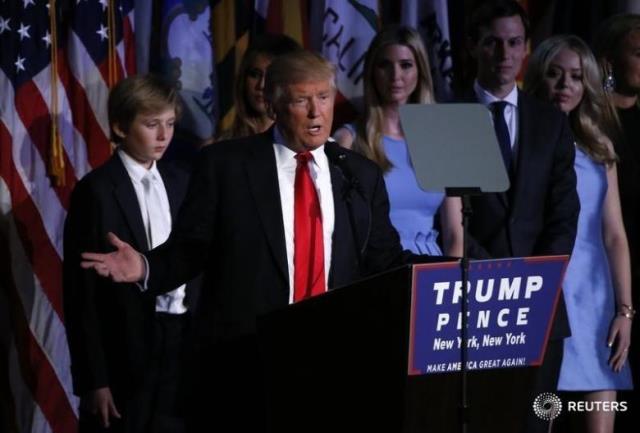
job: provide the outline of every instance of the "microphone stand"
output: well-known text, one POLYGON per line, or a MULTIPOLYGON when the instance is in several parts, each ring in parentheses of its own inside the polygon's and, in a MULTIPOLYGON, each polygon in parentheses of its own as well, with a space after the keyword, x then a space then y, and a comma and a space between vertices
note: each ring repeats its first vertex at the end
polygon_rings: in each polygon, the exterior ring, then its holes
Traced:
POLYGON ((345 178, 346 185, 343 191, 343 196, 346 202, 351 232, 359 270, 362 274, 363 266, 363 261, 362 252, 359 246, 359 242, 355 224, 355 219, 353 213, 352 196, 353 190, 357 191, 359 187, 357 179, 353 178, 345 178))
POLYGON ((470 422, 469 417, 468 386, 468 370, 467 366, 468 354, 467 339, 468 341, 468 320, 467 315, 469 311, 468 301, 469 302, 467 289, 469 280, 469 259, 467 251, 468 245, 468 227, 470 218, 473 213, 471 203, 471 196, 481 194, 480 188, 445 188, 447 197, 460 197, 462 204, 463 248, 463 254, 460 262, 462 289, 461 312, 461 345, 460 349, 461 359, 461 394, 459 411, 460 417, 460 432, 467 433, 470 422))
MULTIPOLYGON (((363 252, 368 242, 369 234, 368 232, 361 250, 356 228, 352 200, 352 196, 354 191, 363 197, 363 193, 357 177, 352 172, 347 161, 347 155, 338 149, 334 149, 327 147, 326 152, 329 159, 332 163, 336 165, 341 174, 344 184, 342 191, 342 196, 346 203, 347 207, 347 211, 352 238, 356 255, 357 263, 359 272, 362 273, 363 269, 363 252)), ((371 214, 368 219, 371 220, 371 214)))

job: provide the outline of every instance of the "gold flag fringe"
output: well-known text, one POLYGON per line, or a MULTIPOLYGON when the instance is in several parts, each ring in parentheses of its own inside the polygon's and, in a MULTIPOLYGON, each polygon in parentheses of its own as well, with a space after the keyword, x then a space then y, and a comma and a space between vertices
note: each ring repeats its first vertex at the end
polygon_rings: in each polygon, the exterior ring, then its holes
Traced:
POLYGON ((58 73, 57 69, 58 63, 56 11, 56 0, 50 0, 49 7, 51 47, 51 64, 50 68, 51 74, 51 121, 52 119, 51 130, 50 151, 48 165, 48 172, 52 176, 54 184, 59 187, 66 185, 65 172, 64 147, 62 139, 59 132, 59 124, 60 118, 59 114, 58 93, 58 73))

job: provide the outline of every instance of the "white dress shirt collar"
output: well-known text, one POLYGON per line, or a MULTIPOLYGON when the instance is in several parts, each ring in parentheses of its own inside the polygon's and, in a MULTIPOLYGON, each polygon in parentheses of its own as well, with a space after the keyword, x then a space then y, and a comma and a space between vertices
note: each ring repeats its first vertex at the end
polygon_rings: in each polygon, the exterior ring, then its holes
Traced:
POLYGON ((127 152, 122 149, 118 149, 118 154, 120 158, 132 181, 140 183, 143 177, 150 173, 158 179, 161 179, 161 177, 157 167, 156 161, 153 161, 151 167, 148 169, 131 157, 127 152))
POLYGON ((503 115, 510 135, 510 143, 513 154, 512 160, 514 169, 517 163, 518 143, 518 88, 515 84, 513 88, 502 100, 496 97, 480 85, 476 79, 474 82, 474 91, 479 102, 489 108, 490 104, 500 101, 504 101, 507 102, 503 115))
MULTIPOLYGON (((296 152, 292 150, 285 144, 286 140, 277 125, 274 129, 274 142, 276 145, 276 159, 278 165, 296 164, 295 159, 296 152)), ((315 168, 323 172, 329 171, 329 162, 324 150, 324 145, 317 148, 310 151, 313 157, 313 161, 315 168)))
POLYGON ((500 101, 504 101, 515 107, 519 106, 518 105, 518 88, 515 84, 512 90, 502 99, 498 98, 491 93, 487 90, 482 87, 476 79, 473 86, 475 94, 479 102, 486 106, 494 102, 500 101))

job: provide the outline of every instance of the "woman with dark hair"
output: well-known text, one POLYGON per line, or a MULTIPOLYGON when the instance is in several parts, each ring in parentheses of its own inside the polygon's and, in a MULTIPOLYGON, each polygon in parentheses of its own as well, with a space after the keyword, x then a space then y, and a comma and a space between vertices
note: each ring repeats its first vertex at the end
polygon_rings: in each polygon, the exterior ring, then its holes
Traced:
POLYGON ((365 112, 363 118, 354 125, 348 124, 337 130, 334 136, 341 145, 359 152, 377 163, 384 172, 390 203, 390 216, 392 223, 399 233, 404 248, 420 254, 439 255, 443 253, 436 241, 438 234, 434 227, 434 220, 439 212, 445 255, 462 256, 462 233, 459 198, 447 198, 441 193, 422 191, 418 185, 405 140, 399 115, 399 107, 406 103, 434 103, 432 80, 427 55, 419 34, 413 29, 406 27, 391 27, 380 32, 372 41, 366 55, 364 70, 364 102, 365 112))
MULTIPOLYGON (((619 158, 618 169, 618 181, 623 218, 627 234, 631 256, 632 286, 634 297, 640 297, 640 211, 638 207, 640 192, 640 99, 640 56, 640 14, 621 14, 610 17, 602 24, 594 40, 594 50, 603 73, 606 93, 610 100, 616 108, 621 133, 614 141, 615 150, 619 158)), ((637 321, 633 326, 633 347, 630 354, 631 365, 640 365, 640 354, 638 343, 640 332, 637 321)), ((635 402, 640 401, 636 393, 635 402)))
MULTIPOLYGON (((614 147, 606 132, 613 130, 614 113, 603 92, 598 64, 586 43, 576 36, 555 36, 542 42, 530 57, 524 83, 524 90, 551 102, 568 115, 573 133, 577 141, 575 166, 578 192, 581 206, 574 249, 566 272, 563 288, 572 335, 565 340, 562 366, 558 386, 558 390, 576 392, 586 401, 616 402, 616 390, 630 389, 633 385, 627 357, 633 316, 629 251, 621 212, 614 147)), ((599 410, 585 412, 585 428, 578 431, 601 432, 613 432, 615 411, 599 410)))
POLYGON ((234 98, 235 117, 230 127, 222 132, 219 138, 224 139, 239 138, 263 132, 270 128, 274 121, 267 113, 263 93, 266 70, 274 58, 280 55, 297 50, 301 48, 297 42, 285 35, 279 34, 265 34, 256 37, 243 56, 235 81, 234 98))

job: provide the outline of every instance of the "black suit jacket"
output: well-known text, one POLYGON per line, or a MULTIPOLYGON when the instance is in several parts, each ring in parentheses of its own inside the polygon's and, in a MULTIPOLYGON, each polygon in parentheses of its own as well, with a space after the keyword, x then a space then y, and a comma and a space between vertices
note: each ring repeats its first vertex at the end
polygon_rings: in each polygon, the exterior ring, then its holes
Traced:
MULTIPOLYGON (((473 212, 469 229, 470 237, 468 252, 472 258, 492 258, 543 255, 570 255, 573 249, 580 206, 576 188, 576 178, 574 168, 575 149, 574 142, 566 116, 549 104, 518 91, 518 130, 516 166, 510 189, 504 193, 483 194, 472 199, 473 212)), ((551 337, 569 336, 569 330, 564 302, 561 296, 551 337)))
MULTIPOLYGON (((198 329, 203 342, 213 343, 256 333, 256 316, 288 304, 289 286, 285 241, 272 131, 251 137, 215 144, 201 150, 184 205, 168 242, 146 254, 150 267, 149 287, 154 293, 163 292, 204 270, 203 289, 198 310, 198 329)), ((381 171, 374 163, 355 153, 341 148, 335 143, 327 142, 324 150, 329 156, 335 211, 335 220, 331 264, 328 280, 329 289, 343 286, 357 279, 407 261, 411 254, 402 250, 397 233, 390 223, 388 199, 381 171), (354 222, 355 236, 350 225, 348 197, 351 202, 354 222), (362 266, 358 266, 358 250, 362 251, 362 266), (357 179, 355 188, 349 178, 357 179)))
MULTIPOLYGON (((140 251, 147 251, 146 235, 135 191, 128 174, 119 156, 115 154, 108 161, 85 176, 74 189, 64 231, 64 310, 71 355, 71 368, 75 393, 81 395, 90 390, 110 386, 118 407, 118 397, 128 394, 139 384, 148 362, 154 337, 155 298, 153 294, 141 292, 135 285, 111 283, 109 279, 101 278, 92 270, 83 270, 80 266, 80 253, 84 251, 108 252, 114 249, 106 240, 106 233, 110 231, 140 251)), ((165 185, 174 222, 188 184, 188 173, 158 161, 158 168, 165 185)), ((189 284, 187 288, 187 302, 195 300, 197 284, 189 284)))

